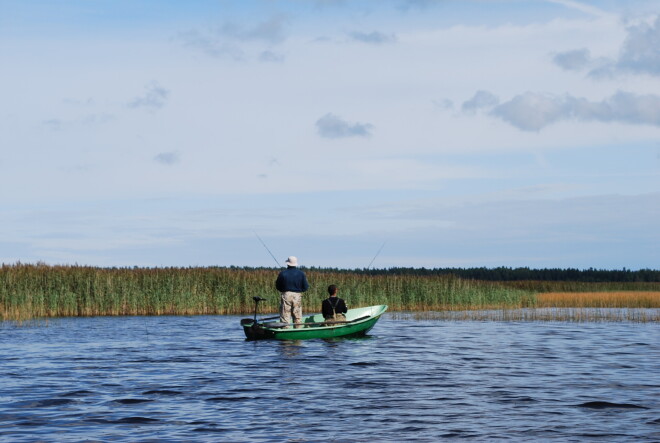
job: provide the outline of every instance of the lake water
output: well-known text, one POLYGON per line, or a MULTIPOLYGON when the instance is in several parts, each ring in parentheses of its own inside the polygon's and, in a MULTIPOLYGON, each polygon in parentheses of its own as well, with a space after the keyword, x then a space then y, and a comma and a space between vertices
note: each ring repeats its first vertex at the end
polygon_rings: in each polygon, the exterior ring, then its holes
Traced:
POLYGON ((20 326, 0 322, 0 441, 250 441, 435 441, 442 439, 545 441, 660 441, 660 326, 656 323, 592 323, 399 320, 387 313, 367 337, 357 339, 315 340, 297 342, 245 341, 236 316, 82 318, 53 320, 20 326))

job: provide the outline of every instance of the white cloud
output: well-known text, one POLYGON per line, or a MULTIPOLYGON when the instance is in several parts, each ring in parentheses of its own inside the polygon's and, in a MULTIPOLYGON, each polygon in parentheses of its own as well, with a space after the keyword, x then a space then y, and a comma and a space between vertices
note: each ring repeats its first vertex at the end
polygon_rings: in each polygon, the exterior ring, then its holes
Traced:
POLYGON ((267 50, 262 52, 259 56, 259 61, 264 62, 279 63, 284 61, 285 59, 284 55, 276 53, 270 50, 267 50))
POLYGON ((116 119, 115 115, 107 113, 100 113, 96 114, 87 114, 82 120, 83 125, 94 125, 107 123, 112 121, 116 119))
POLYGON ((171 165, 180 162, 180 156, 179 152, 175 151, 165 152, 157 154, 154 158, 156 162, 167 165, 171 165))
POLYGON ((658 15, 652 24, 644 23, 628 28, 628 35, 616 66, 620 69, 638 73, 644 73, 654 75, 660 75, 660 15, 658 15))
POLYGON ((556 97, 551 95, 528 92, 499 105, 493 109, 490 114, 504 120, 520 129, 528 131, 537 131, 546 126, 559 120, 570 117, 570 109, 564 97, 556 97))
POLYGON ((170 93, 170 91, 162 87, 157 82, 153 82, 145 87, 146 91, 143 95, 134 98, 128 105, 131 108, 145 108, 151 110, 156 110, 162 108, 165 104, 170 93))
POLYGON ((241 60, 245 57, 242 50, 232 42, 227 42, 220 39, 215 34, 202 32, 198 30, 191 30, 179 33, 178 37, 184 47, 191 48, 200 51, 208 56, 217 58, 222 57, 228 57, 235 60, 241 60))
POLYGON ((179 33, 178 37, 184 46, 198 50, 209 56, 217 58, 226 57, 238 61, 246 59, 248 54, 254 51, 253 45, 261 45, 257 51, 255 57, 262 61, 282 61, 282 56, 275 54, 269 47, 283 43, 287 38, 286 28, 289 20, 283 16, 275 16, 250 26, 236 22, 226 22, 222 25, 205 30, 195 30, 179 33))
POLYGON ((262 41, 273 44, 282 43, 286 38, 286 34, 285 30, 287 19, 282 16, 274 16, 266 20, 258 23, 252 26, 247 26, 234 22, 227 22, 216 28, 214 33, 219 36, 240 41, 262 41))
POLYGON ((582 49, 572 50, 555 54, 553 58, 554 63, 566 70, 581 70, 588 66, 591 60, 590 52, 587 48, 582 49))
POLYGON ((393 43, 397 41, 396 35, 392 34, 386 34, 381 32, 375 31, 369 33, 355 31, 348 34, 353 40, 369 44, 379 45, 384 44, 393 43))
POLYGON ((373 125, 369 124, 355 123, 350 123, 331 113, 330 112, 317 120, 316 124, 317 130, 320 136, 326 138, 363 137, 370 136, 373 125))
POLYGON ((467 101, 462 104, 462 110, 465 112, 474 112, 481 109, 487 108, 491 108, 499 103, 499 98, 493 94, 487 91, 479 90, 475 94, 471 99, 467 101))
POLYGON ((42 122, 43 126, 51 130, 56 131, 62 129, 63 123, 60 119, 52 118, 54 119, 49 119, 42 122))
POLYGON ((529 92, 517 96, 492 108, 489 115, 499 118, 524 131, 538 131, 547 126, 560 121, 569 120, 611 122, 660 126, 660 96, 651 94, 641 95, 620 91, 610 97, 599 102, 595 102, 569 95, 559 96, 548 94, 529 92))
POLYGON ((645 74, 656 76, 660 76, 660 30, 660 15, 657 15, 651 22, 643 21, 626 29, 626 38, 619 50, 618 57, 610 57, 592 58, 590 49, 585 48, 572 50, 556 53, 552 61, 563 69, 576 71, 587 69, 589 77, 597 79, 610 79, 620 73, 645 74))

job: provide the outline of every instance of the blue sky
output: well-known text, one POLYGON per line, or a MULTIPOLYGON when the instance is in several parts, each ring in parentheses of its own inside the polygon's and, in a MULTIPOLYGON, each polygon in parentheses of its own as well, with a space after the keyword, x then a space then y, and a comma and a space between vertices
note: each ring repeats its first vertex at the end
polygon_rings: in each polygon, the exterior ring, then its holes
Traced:
POLYGON ((304 266, 364 268, 385 244, 372 266, 452 267, 499 266, 656 269, 660 260, 660 10, 656 1, 340 1, 0 1, 0 263, 31 262, 109 266, 275 266, 274 261, 255 236, 255 231, 282 262, 289 255, 297 255, 304 266))

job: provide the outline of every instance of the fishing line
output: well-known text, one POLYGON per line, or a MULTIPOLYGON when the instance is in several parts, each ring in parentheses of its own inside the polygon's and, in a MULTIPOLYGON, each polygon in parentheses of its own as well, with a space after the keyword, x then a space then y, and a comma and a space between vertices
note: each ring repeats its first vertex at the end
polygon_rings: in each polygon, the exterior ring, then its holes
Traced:
POLYGON ((366 269, 368 270, 371 266, 372 264, 378 256, 382 250, 386 243, 386 241, 385 240, 369 264, 366 269))
POLYGON ((276 263, 278 268, 282 266, 281 265, 277 260, 273 254, 262 239, 261 238, 256 232, 257 231, 252 231, 264 247, 269 253, 270 255, 276 263))

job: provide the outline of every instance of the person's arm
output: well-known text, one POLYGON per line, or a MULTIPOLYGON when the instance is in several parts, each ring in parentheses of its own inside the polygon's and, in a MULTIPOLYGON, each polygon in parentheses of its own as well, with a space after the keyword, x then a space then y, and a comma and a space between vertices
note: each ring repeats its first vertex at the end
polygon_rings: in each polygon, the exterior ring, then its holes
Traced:
POLYGON ((280 273, 275 283, 275 285, 276 289, 280 292, 285 292, 284 289, 284 278, 282 274, 283 273, 280 273))
POLYGON ((302 276, 303 278, 302 284, 303 282, 303 287, 302 292, 304 292, 308 290, 309 288, 309 284, 307 280, 306 276, 303 272, 302 276))
POLYGON ((333 316, 333 313, 332 308, 329 301, 326 298, 322 303, 322 314, 324 318, 328 318, 333 316))
POLYGON ((347 313, 347 305, 346 305, 344 300, 342 299, 340 299, 340 303, 338 307, 337 312, 342 313, 347 313))

